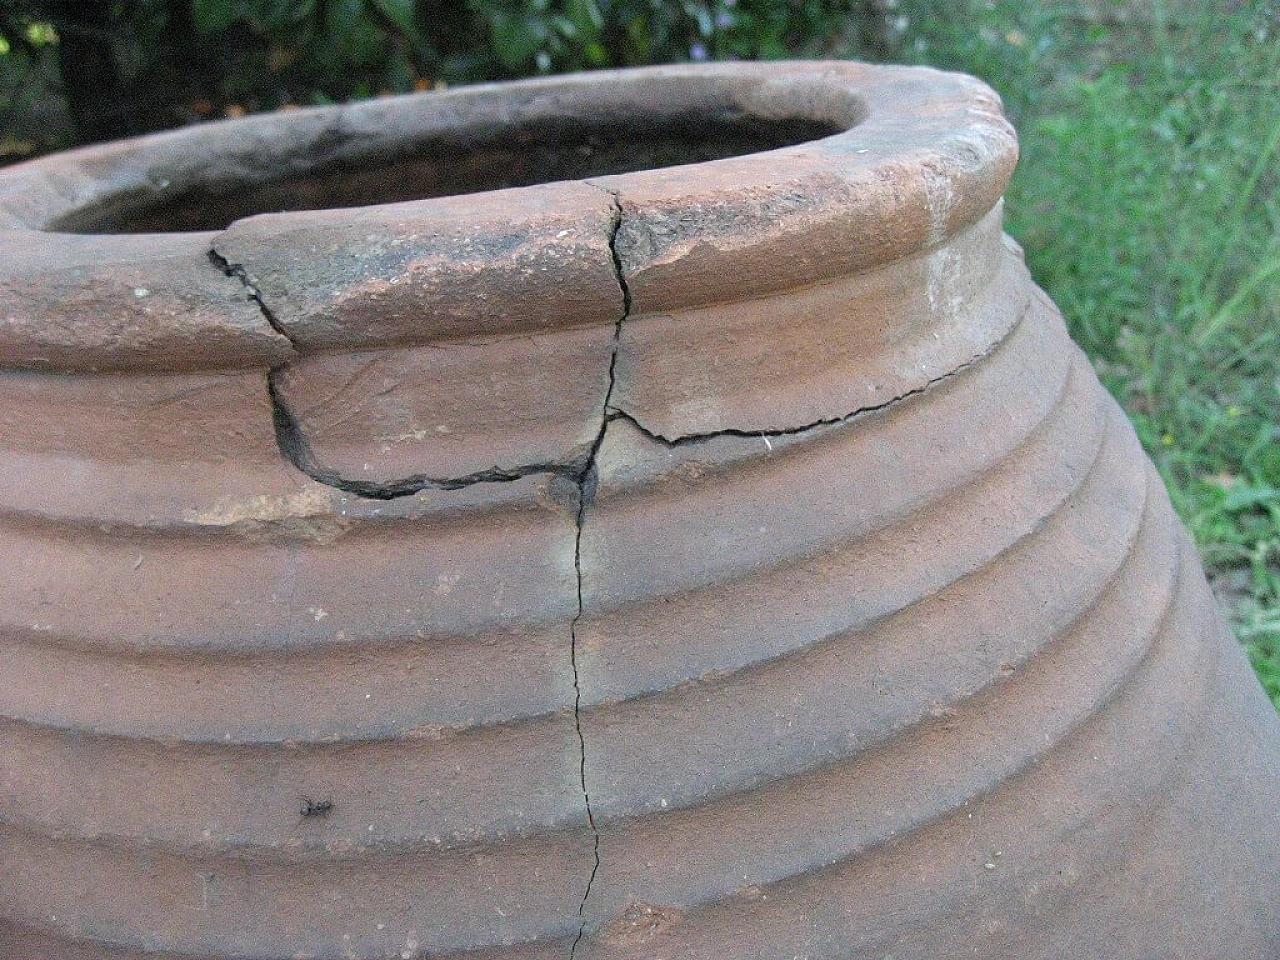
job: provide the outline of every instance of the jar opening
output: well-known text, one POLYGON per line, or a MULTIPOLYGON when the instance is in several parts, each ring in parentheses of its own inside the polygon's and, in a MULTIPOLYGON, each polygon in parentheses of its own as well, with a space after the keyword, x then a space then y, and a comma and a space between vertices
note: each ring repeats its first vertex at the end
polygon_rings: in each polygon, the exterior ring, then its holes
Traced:
POLYGON ((105 195, 49 225, 64 232, 116 234, 219 230, 239 219, 259 213, 346 208, 464 194, 717 160, 796 145, 840 132, 846 126, 824 118, 763 118, 742 114, 624 116, 603 122, 592 118, 544 117, 515 126, 479 122, 455 131, 440 131, 410 143, 389 143, 373 137, 366 147, 322 150, 280 166, 279 173, 257 167, 229 173, 211 157, 207 179, 196 170, 174 183, 150 176, 144 189, 105 195))

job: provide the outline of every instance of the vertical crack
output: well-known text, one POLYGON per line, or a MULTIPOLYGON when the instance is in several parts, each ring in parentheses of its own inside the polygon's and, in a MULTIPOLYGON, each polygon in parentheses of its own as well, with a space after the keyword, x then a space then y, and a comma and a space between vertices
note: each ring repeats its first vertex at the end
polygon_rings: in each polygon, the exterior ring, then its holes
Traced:
MULTIPOLYGON (((594 498, 598 481, 598 455, 606 436, 616 381, 616 369, 622 326, 632 310, 632 300, 616 241, 625 215, 617 190, 605 189, 612 199, 613 214, 608 241, 616 281, 622 296, 622 312, 615 322, 608 369, 608 381, 600 410, 599 425, 585 461, 572 475, 578 487, 578 502, 575 523, 574 561, 576 582, 576 611, 570 622, 570 648, 574 693, 574 723, 579 749, 579 779, 587 817, 593 836, 593 863, 578 910, 579 927, 570 952, 570 960, 574 959, 587 927, 586 907, 600 866, 600 834, 594 816, 586 770, 586 744, 581 721, 582 689, 578 658, 578 625, 584 613, 582 558, 582 537, 587 511, 594 498)), ((301 432, 278 393, 276 377, 282 368, 272 369, 268 383, 281 451, 289 460, 321 482, 342 488, 330 475, 319 477, 301 432)), ((243 284, 271 327, 292 342, 291 337, 264 301, 242 266, 231 264, 215 250, 209 250, 209 260, 226 276, 236 278, 243 284)), ((362 489, 352 492, 386 498, 404 495, 410 490, 374 491, 362 489)), ((565 469, 562 465, 534 465, 528 472, 559 472, 565 469)), ((464 482, 514 479, 508 476, 494 477, 487 474, 483 477, 465 478, 464 482)))
POLYGON ((574 692, 574 721, 580 754, 580 781, 587 817, 593 836, 593 864, 578 910, 579 928, 570 950, 570 960, 574 960, 578 948, 586 933, 587 922, 586 909, 600 865, 600 834, 594 816, 586 770, 586 744, 581 721, 582 690, 578 658, 578 625, 584 612, 582 557, 582 537, 588 509, 594 498, 598 482, 598 453, 604 441, 610 418, 611 402, 616 383, 616 369, 622 326, 630 314, 632 305, 631 295, 617 248, 617 238, 624 216, 620 196, 616 190, 607 190, 613 200, 613 217, 609 238, 609 248, 615 275, 623 300, 622 312, 615 323, 613 341, 609 363, 607 388, 601 405, 599 426, 585 464, 577 478, 578 490, 574 557, 577 595, 577 610, 570 623, 571 651, 574 692))
POLYGON ((249 297, 258 307, 264 319, 273 330, 296 347, 292 337, 276 315, 266 304, 259 289, 250 279, 243 265, 231 263, 215 249, 210 249, 207 254, 212 264, 226 276, 237 280, 245 287, 249 297))
POLYGON ((587 485, 589 474, 594 472, 594 461, 579 479, 579 499, 575 548, 575 566, 577 582, 577 611, 570 623, 571 647, 574 693, 574 720, 579 749, 579 776, 587 818, 593 834, 593 863, 582 898, 578 906, 579 927, 570 951, 570 960, 574 960, 579 944, 585 935, 587 922, 586 908, 596 876, 600 867, 600 834, 595 821, 586 774, 586 745, 581 723, 581 704, 582 694, 577 655, 577 625, 583 613, 583 581, 581 563, 581 549, 582 531, 588 499, 587 485))

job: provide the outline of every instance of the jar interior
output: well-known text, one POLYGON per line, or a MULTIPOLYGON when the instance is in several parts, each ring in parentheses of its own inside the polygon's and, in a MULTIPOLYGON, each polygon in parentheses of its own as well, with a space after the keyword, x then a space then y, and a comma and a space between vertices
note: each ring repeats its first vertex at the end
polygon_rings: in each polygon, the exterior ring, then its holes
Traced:
POLYGON ((207 178, 197 169, 171 184, 149 172, 147 188, 106 193, 47 226, 65 232, 114 234, 220 230, 236 220, 258 213, 356 207, 486 191, 711 161, 795 145, 839 133, 849 125, 826 118, 767 118, 721 113, 614 117, 604 122, 597 118, 547 117, 513 126, 493 122, 473 124, 412 142, 373 139, 367 145, 315 151, 315 155, 280 164, 289 173, 279 176, 257 165, 229 174, 211 161, 207 178))

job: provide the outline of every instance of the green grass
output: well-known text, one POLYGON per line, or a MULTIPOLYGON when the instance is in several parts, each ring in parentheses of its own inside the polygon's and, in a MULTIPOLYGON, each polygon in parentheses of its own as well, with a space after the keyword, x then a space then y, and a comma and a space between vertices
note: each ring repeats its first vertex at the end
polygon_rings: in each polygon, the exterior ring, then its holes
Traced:
POLYGON ((1022 138, 1022 161, 1008 194, 1008 229, 1023 243, 1031 271, 1065 313, 1074 336, 1089 354, 1103 382, 1122 403, 1170 489, 1175 506, 1198 543, 1216 591, 1273 702, 1280 706, 1280 9, 1274 2, 1149 5, 981 2, 940 2, 904 4, 908 19, 903 47, 910 59, 978 74, 1000 91, 1022 138))

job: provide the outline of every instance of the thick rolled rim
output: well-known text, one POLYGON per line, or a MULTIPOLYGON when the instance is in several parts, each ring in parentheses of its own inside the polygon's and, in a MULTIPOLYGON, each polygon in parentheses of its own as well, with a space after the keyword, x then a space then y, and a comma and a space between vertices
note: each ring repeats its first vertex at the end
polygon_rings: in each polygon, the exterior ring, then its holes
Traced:
MULTIPOLYGON (((462 203, 454 196, 350 208, 258 214, 237 220, 225 230, 159 234, 77 234, 109 214, 194 183, 211 168, 255 184, 335 151, 384 149, 388 141, 464 129, 479 116, 515 123, 533 116, 605 115, 635 109, 696 115, 700 111, 735 111, 756 121, 804 119, 838 131, 790 146, 707 161, 596 177, 586 181, 620 211, 605 254, 615 260, 640 314, 763 295, 865 270, 936 247, 981 218, 998 202, 1016 163, 1016 139, 994 91, 972 77, 925 68, 870 65, 852 62, 780 62, 659 67, 503 83, 231 120, 51 155, 0 171, 0 247, 23 253, 0 277, 0 315, 15 285, 28 305, 45 289, 55 303, 70 259, 130 263, 141 276, 152 260, 179 284, 175 271, 191 270, 193 291, 208 287, 209 255, 229 232, 280 259, 307 236, 328 234, 357 218, 366 232, 421 216, 429 225, 451 217, 477 243, 512 229, 493 213, 509 202, 521 208, 528 233, 556 238, 567 204, 582 206, 581 189, 569 196, 557 182, 472 194, 462 203)), ((145 332, 126 344, 88 324, 51 354, 37 322, 0 332, 0 365, 25 366, 43 354, 46 368, 77 368, 74 355, 101 356, 101 367, 164 366, 164 331, 145 332)), ((269 336, 169 360, 176 367, 249 366, 276 361, 295 349, 334 348, 321 338, 309 343, 304 331, 290 344, 269 336)), ((584 264, 579 282, 599 284, 600 263, 584 264)), ((378 347, 382 334, 353 343, 349 331, 342 347, 378 347)), ((449 297, 448 264, 432 280, 449 297)), ((569 326, 575 321, 552 318, 547 326, 569 326)), ((561 256, 556 269, 574 272, 561 256)), ((459 268, 475 274, 474 261, 459 268)))

